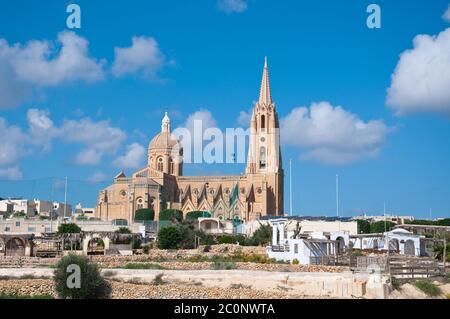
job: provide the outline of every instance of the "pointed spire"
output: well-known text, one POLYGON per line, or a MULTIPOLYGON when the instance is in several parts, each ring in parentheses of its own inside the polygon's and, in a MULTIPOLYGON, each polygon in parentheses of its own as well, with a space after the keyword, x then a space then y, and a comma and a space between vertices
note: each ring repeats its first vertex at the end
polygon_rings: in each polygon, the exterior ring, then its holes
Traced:
POLYGON ((261 87, 260 92, 259 103, 262 104, 268 105, 272 104, 271 92, 270 88, 269 75, 268 68, 267 57, 265 57, 265 61, 262 79, 261 87))
POLYGON ((165 115, 162 121, 162 126, 161 126, 162 128, 162 132, 169 132, 170 134, 170 119, 167 112, 165 112, 165 115))

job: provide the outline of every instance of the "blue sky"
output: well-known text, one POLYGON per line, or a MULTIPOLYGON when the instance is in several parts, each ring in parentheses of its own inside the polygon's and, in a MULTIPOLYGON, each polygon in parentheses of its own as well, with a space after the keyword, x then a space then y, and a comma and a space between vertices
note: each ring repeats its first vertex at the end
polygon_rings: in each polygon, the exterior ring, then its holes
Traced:
MULTIPOLYGON (((138 164, 145 161, 143 150, 158 131, 164 111, 168 109, 174 126, 182 126, 192 114, 206 113, 222 129, 239 126, 239 112, 248 112, 258 97, 264 56, 268 56, 272 93, 282 123, 294 123, 282 129, 284 168, 288 178, 288 159, 293 160, 293 209, 295 214, 335 215, 335 174, 340 175, 341 215, 382 212, 384 201, 390 213, 428 217, 430 208, 434 217, 450 216, 450 98, 444 87, 450 87, 450 36, 445 32, 450 26, 443 16, 449 5, 449 0, 380 1, 336 0, 308 1, 234 0, 219 6, 221 0, 177 1, 74 1, 81 6, 82 29, 68 30, 66 26, 66 1, 0 1, 0 117, 3 121, 0 130, 5 139, 0 151, 0 195, 63 199, 61 177, 69 177, 69 202, 94 205, 99 190, 110 183, 112 177, 119 172, 124 159, 131 159, 138 164), (116 48, 131 48, 133 36, 155 51, 151 64, 119 64, 116 48), (62 69, 54 63, 62 53, 64 34, 68 51, 72 40, 86 41, 86 50, 77 51, 83 57, 73 69, 62 69), (382 29, 368 29, 366 8, 372 2, 380 5, 382 29), (314 117, 313 110, 323 110, 332 123, 325 123, 314 117), (49 55, 39 56, 31 40, 47 47, 49 55), (413 50, 410 56, 400 57, 405 50, 413 50), (88 159, 77 156, 87 152, 92 156, 88 159), (418 35, 437 36, 416 39, 418 35), (388 102, 388 88, 392 95, 388 102)), ((244 169, 244 165, 188 165, 185 174, 233 173, 244 169)), ((127 173, 134 171, 134 167, 123 167, 127 173)), ((286 210, 289 188, 286 182, 286 210)))

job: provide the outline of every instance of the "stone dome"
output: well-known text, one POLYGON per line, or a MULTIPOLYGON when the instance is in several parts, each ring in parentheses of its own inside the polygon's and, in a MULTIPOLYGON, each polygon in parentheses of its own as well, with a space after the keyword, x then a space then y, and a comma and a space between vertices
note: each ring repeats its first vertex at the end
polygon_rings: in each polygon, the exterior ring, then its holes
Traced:
POLYGON ((170 149, 178 145, 178 139, 173 135, 169 132, 165 131, 158 134, 153 138, 149 145, 149 150, 155 150, 170 149))
POLYGON ((155 136, 152 140, 149 145, 149 151, 154 150, 166 150, 171 149, 175 146, 177 146, 179 141, 175 136, 171 134, 170 123, 170 119, 166 111, 164 117, 162 120, 161 128, 161 132, 155 136))

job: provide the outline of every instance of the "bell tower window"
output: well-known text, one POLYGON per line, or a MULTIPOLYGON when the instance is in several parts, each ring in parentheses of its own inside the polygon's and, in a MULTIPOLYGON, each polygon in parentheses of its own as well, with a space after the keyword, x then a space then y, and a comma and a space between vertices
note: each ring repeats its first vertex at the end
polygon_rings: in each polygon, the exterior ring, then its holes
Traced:
POLYGON ((173 175, 174 173, 174 162, 172 158, 170 158, 169 165, 169 174, 173 175))
POLYGON ((266 168, 266 149, 263 145, 262 147, 260 147, 259 165, 261 170, 262 169, 266 168))
POLYGON ((161 157, 159 157, 157 161, 157 170, 162 172, 163 170, 163 158, 161 157))
POLYGON ((266 119, 265 115, 262 115, 261 118, 261 129, 263 132, 266 128, 266 122, 265 124, 266 119))

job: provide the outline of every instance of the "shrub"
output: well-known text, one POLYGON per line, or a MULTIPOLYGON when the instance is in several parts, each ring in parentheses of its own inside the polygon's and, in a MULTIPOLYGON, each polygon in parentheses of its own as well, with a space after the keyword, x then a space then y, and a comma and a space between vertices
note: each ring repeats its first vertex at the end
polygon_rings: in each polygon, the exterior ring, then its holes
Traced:
POLYGON ((158 264, 150 263, 127 263, 124 268, 127 269, 154 269, 163 270, 168 268, 162 266, 158 264))
POLYGON ((27 216, 27 214, 25 212, 21 211, 19 212, 15 212, 12 216, 12 218, 18 218, 16 219, 26 218, 27 216))
POLYGON ((150 245, 143 245, 142 248, 143 253, 147 255, 150 253, 150 245))
POLYGON ((133 238, 132 243, 132 249, 140 249, 141 247, 142 241, 138 238, 133 238))
POLYGON ((116 229, 116 233, 123 234, 130 234, 132 233, 130 229, 127 227, 120 227, 117 231, 116 229))
POLYGON ((401 283, 398 278, 392 277, 391 280, 391 285, 394 290, 400 291, 401 289, 401 283))
MULTIPOLYGON (((434 246, 434 251, 436 254, 436 259, 439 259, 437 260, 442 261, 444 252, 444 245, 442 244, 438 244, 435 248, 434 246)), ((449 261, 450 261, 450 244, 449 242, 446 246, 446 255, 447 253, 446 260, 449 261)))
POLYGON ((293 265, 298 265, 299 264, 299 260, 298 259, 294 259, 292 262, 293 265))
POLYGON ((164 285, 166 283, 163 279, 163 274, 159 274, 157 275, 156 275, 154 279, 152 281, 152 285, 164 285))
POLYGON ((370 222, 366 220, 357 220, 357 224, 358 234, 366 234, 370 233, 370 222))
POLYGON ((431 297, 436 297, 440 295, 441 295, 442 291, 441 290, 438 286, 431 282, 427 280, 419 280, 414 283, 414 284, 416 287, 422 291, 427 295, 431 297))
POLYGON ((184 224, 177 225, 181 235, 181 239, 179 244, 179 248, 184 249, 191 249, 195 248, 196 244, 195 241, 196 235, 197 233, 193 224, 187 223, 182 223, 184 224))
POLYGON ((65 224, 61 224, 58 228, 58 233, 61 234, 72 234, 79 233, 81 232, 81 228, 76 224, 72 223, 67 223, 65 224))
POLYGON ((0 300, 3 299, 53 299, 55 298, 51 295, 46 294, 40 295, 24 295, 17 293, 19 292, 7 293, 1 292, 0 295, 0 300))
POLYGON ((218 243, 221 244, 233 244, 235 243, 234 238, 233 236, 229 235, 225 235, 218 238, 218 243))
POLYGON ((169 226, 171 227, 166 227, 159 230, 158 235, 158 248, 163 249, 176 249, 179 247, 182 237, 182 235, 179 228, 177 227, 169 226))
POLYGON ((203 249, 203 253, 204 251, 206 253, 211 251, 211 246, 210 245, 206 245, 203 249))
POLYGON ((189 220, 196 220, 203 217, 207 218, 211 217, 211 214, 209 212, 203 211, 191 211, 193 212, 189 212, 186 216, 186 219, 189 220))
POLYGON ((153 221, 154 219, 155 214, 153 209, 149 208, 145 208, 147 209, 140 209, 136 210, 135 215, 135 220, 138 221, 153 221))
POLYGON ((173 209, 167 209, 163 211, 160 214, 159 220, 162 221, 170 221, 177 220, 178 222, 182 222, 183 220, 183 215, 182 211, 173 209))
POLYGON ((386 229, 387 232, 388 231, 392 230, 396 225, 396 224, 392 222, 388 222, 381 221, 377 222, 370 224, 370 232, 373 233, 384 233, 386 229))
POLYGON ((251 244, 256 246, 263 245, 265 245, 271 242, 272 236, 272 227, 269 225, 265 225, 261 224, 261 225, 253 234, 250 240, 251 244))
POLYGON ((92 299, 109 298, 111 292, 111 288, 107 282, 102 278, 96 264, 90 263, 86 256, 68 255, 60 260, 56 266, 54 274, 54 279, 57 293, 60 298, 67 299, 92 299), (80 268, 80 288, 69 288, 67 284, 69 276, 73 274, 67 271, 69 265, 78 265, 80 268))
POLYGON ((215 261, 213 265, 214 270, 230 270, 235 269, 237 268, 235 262, 223 262, 215 261))

